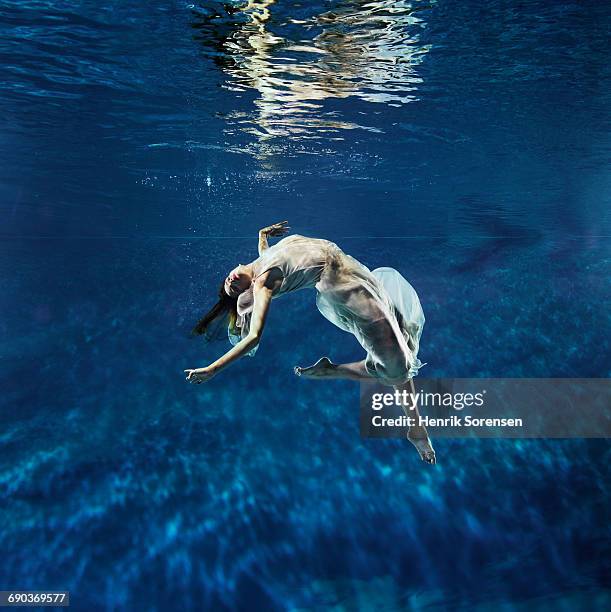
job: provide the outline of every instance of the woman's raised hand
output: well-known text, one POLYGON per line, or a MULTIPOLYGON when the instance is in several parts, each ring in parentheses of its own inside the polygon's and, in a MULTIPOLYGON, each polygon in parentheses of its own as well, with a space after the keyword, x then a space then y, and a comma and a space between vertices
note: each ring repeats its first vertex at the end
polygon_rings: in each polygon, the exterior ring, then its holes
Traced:
POLYGON ((282 236, 286 234, 290 231, 290 227, 287 226, 288 221, 283 221, 266 227, 260 230, 260 234, 263 234, 270 237, 277 237, 282 236))

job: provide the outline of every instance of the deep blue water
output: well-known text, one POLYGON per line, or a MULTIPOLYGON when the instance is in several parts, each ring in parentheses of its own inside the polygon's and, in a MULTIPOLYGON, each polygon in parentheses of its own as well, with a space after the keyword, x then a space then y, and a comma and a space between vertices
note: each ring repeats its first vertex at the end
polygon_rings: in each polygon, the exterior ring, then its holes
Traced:
POLYGON ((358 438, 358 386, 348 382, 317 383, 294 378, 291 366, 309 364, 324 353, 339 361, 361 358, 357 342, 321 318, 310 292, 275 300, 260 351, 201 387, 185 384, 182 369, 209 364, 226 346, 189 339, 189 327, 211 305, 218 282, 235 264, 255 258, 258 228, 286 218, 297 233, 330 239, 370 267, 395 266, 416 286, 427 318, 420 353, 428 377, 609 377, 610 365, 609 263, 611 230, 609 5, 605 2, 474 1, 456 2, 347 1, 170 2, 134 0, 116 2, 0 1, 0 204, 1 208, 0 381, 0 589, 68 589, 76 610, 581 610, 611 607, 609 508, 610 447, 606 440, 438 440, 438 466, 424 466, 406 443, 358 438))

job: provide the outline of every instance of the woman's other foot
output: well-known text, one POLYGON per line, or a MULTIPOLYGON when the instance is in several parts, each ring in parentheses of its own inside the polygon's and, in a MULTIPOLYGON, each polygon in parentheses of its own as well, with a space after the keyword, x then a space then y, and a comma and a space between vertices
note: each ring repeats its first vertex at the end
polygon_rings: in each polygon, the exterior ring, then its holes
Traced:
POLYGON ((329 375, 334 370, 335 366, 328 357, 323 357, 311 366, 303 368, 298 366, 294 367, 294 373, 298 376, 309 378, 323 378, 329 375))
POLYGON ((432 465, 436 464, 436 455, 431 443, 430 439, 426 433, 424 438, 420 432, 414 433, 410 431, 407 437, 410 442, 415 446, 421 458, 424 462, 432 465))

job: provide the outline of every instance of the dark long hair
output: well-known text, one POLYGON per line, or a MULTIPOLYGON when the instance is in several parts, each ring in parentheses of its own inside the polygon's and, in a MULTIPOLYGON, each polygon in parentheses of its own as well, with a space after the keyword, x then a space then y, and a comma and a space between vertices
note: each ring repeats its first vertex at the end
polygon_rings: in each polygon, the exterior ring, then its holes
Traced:
POLYGON ((218 301, 197 323, 192 330, 192 335, 204 335, 213 321, 222 316, 228 316, 228 325, 231 329, 235 328, 237 317, 237 298, 230 297, 225 291, 224 284, 224 280, 220 286, 218 293, 218 301))

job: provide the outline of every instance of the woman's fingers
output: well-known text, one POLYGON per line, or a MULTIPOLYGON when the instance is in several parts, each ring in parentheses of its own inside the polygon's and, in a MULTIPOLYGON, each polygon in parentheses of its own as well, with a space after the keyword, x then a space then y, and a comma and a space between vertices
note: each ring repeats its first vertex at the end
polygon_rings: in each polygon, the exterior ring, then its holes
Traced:
POLYGON ((290 231, 290 227, 279 224, 278 224, 274 226, 273 225, 270 231, 271 235, 276 236, 278 236, 286 234, 290 231))
POLYGON ((262 229, 261 232, 269 236, 278 236, 288 232, 291 228, 287 226, 288 221, 285 220, 271 225, 267 227, 262 229))

